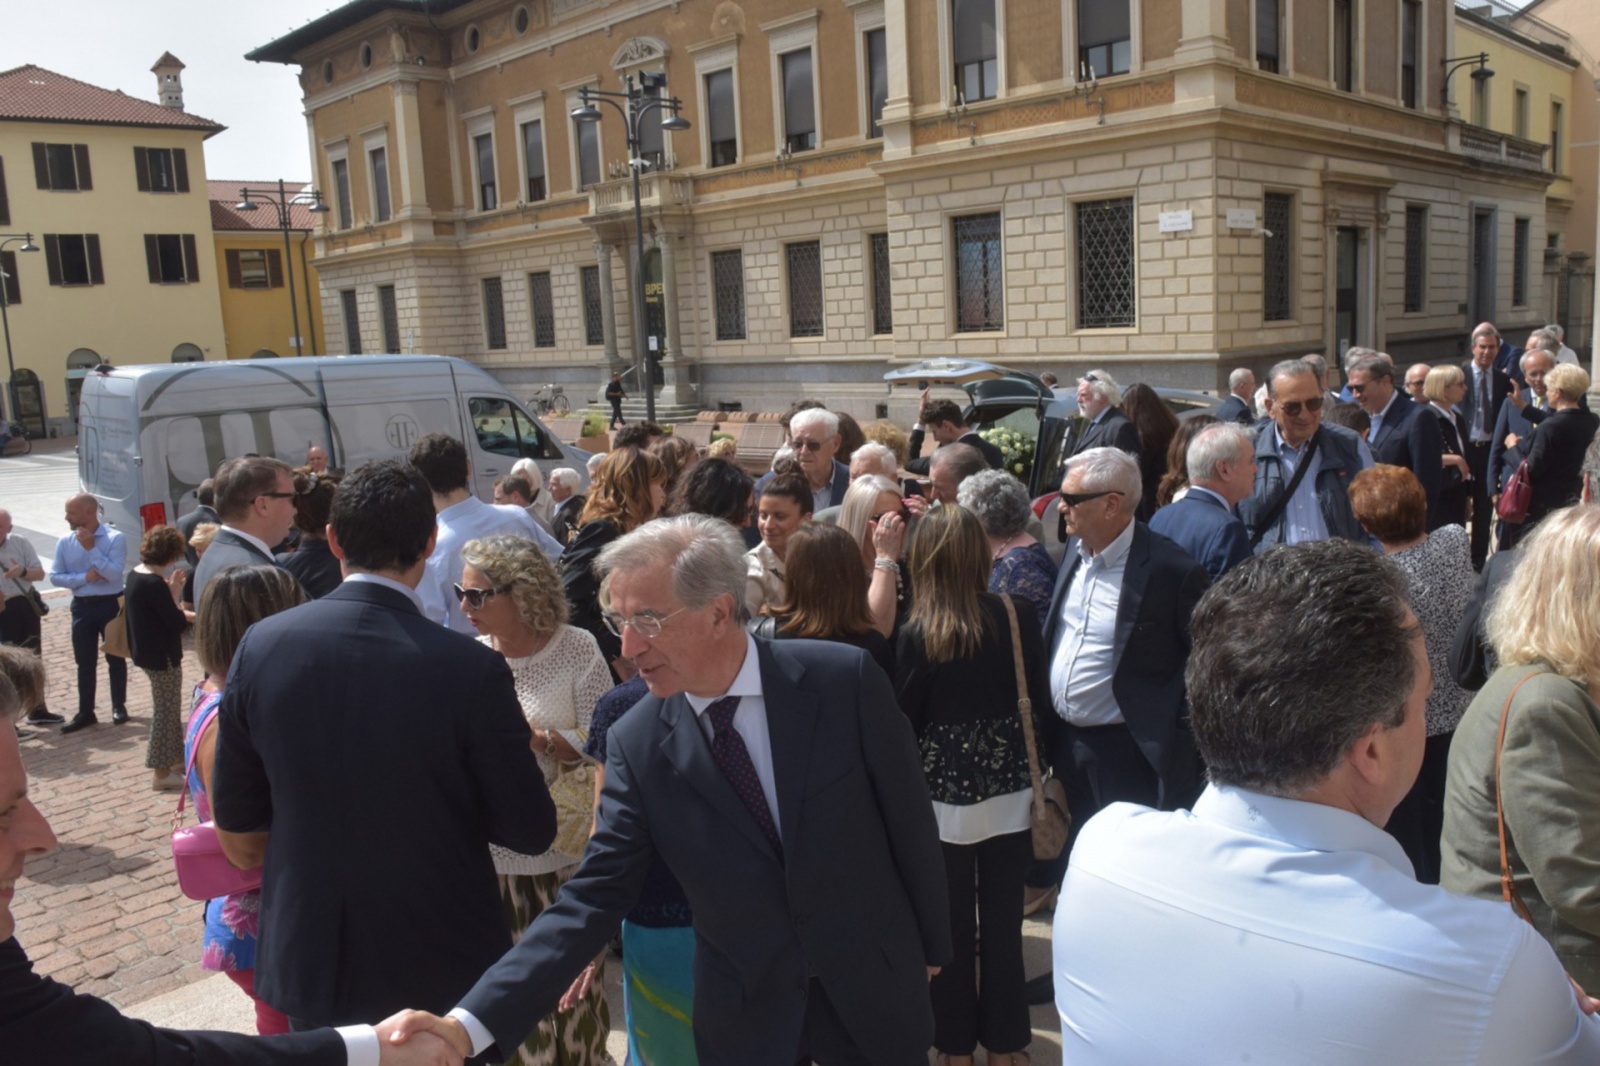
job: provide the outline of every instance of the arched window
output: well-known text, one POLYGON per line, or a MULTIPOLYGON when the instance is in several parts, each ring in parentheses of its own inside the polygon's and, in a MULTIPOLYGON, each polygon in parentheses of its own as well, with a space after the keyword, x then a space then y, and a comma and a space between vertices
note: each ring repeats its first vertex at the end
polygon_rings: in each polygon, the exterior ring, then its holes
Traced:
POLYGON ((256 351, 249 357, 252 359, 279 358, 279 354, 271 350, 263 348, 256 351))
POLYGON ((204 361, 204 353, 197 345, 185 342, 176 346, 171 353, 171 362, 176 363, 187 363, 204 361))

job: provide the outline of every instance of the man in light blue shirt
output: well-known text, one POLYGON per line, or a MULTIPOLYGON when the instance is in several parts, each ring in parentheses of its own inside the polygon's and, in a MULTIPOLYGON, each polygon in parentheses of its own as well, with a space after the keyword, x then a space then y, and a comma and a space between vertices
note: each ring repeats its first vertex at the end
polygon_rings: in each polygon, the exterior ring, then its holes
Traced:
MULTIPOLYGON (((123 535, 100 521, 98 501, 90 494, 78 494, 67 501, 65 517, 74 534, 58 541, 49 578, 53 586, 72 589, 71 640, 77 670, 78 712, 61 730, 65 735, 99 723, 95 711, 99 647, 107 625, 118 616, 127 557, 127 544, 123 535)), ((105 658, 110 682, 113 724, 123 724, 129 719, 126 708, 127 660, 107 654, 105 658)))

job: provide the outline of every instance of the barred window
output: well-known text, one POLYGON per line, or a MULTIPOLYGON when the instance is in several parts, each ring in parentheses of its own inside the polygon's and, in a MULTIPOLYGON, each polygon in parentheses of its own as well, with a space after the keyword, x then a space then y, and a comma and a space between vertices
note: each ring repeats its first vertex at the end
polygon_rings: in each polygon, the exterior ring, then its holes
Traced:
POLYGON ((1293 194, 1267 193, 1264 198, 1264 228, 1267 232, 1264 238, 1263 259, 1263 317, 1265 321, 1277 321, 1293 319, 1291 288, 1293 194))
POLYGON ((1404 301, 1404 312, 1421 312, 1424 308, 1427 222, 1428 214, 1425 206, 1407 205, 1405 216, 1404 301))
POLYGON ((391 285, 381 285, 377 289, 379 299, 384 341, 384 352, 397 353, 401 351, 400 331, 395 287, 391 285))
POLYGON ((873 335, 892 334, 893 330, 891 278, 888 233, 877 233, 869 236, 872 297, 873 335))
POLYGON ((583 266, 580 274, 585 330, 585 343, 589 345, 600 345, 604 343, 604 329, 599 270, 598 266, 583 266))
POLYGON ((1136 325, 1136 288, 1134 202, 1131 197, 1078 203, 1076 207, 1078 328, 1085 329, 1132 327, 1136 325))
POLYGON ((1514 224, 1513 272, 1512 283, 1512 306, 1525 306, 1528 301, 1528 285, 1530 242, 1530 220, 1526 218, 1515 218, 1514 224))
POLYGON ((746 338, 746 327, 742 252, 738 250, 715 251, 711 255, 712 277, 715 301, 717 340, 741 340, 746 338))
POLYGON ((548 271, 529 274, 530 305, 533 325, 533 343, 536 348, 555 347, 555 321, 551 277, 548 271))
POLYGON ((954 250, 958 332, 996 331, 1004 329, 1003 265, 1001 258, 1001 217, 999 213, 954 218, 952 222, 954 250))
POLYGON ((340 292, 347 350, 347 354, 356 355, 362 354, 359 320, 358 315, 357 295, 355 289, 347 289, 340 292))
POLYGON ((490 350, 501 350, 507 347, 506 327, 504 309, 502 280, 497 276, 482 279, 486 345, 490 350))
POLYGON ((820 241, 793 243, 786 246, 787 274, 790 326, 790 337, 814 337, 823 335, 823 303, 820 241))

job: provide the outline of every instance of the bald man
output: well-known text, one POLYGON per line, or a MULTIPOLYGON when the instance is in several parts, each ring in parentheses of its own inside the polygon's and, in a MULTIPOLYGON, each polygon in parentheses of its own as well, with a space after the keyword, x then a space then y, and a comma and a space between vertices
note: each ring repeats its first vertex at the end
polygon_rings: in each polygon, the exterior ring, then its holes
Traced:
MULTIPOLYGON (((90 494, 79 494, 66 501, 65 518, 73 534, 58 541, 49 580, 57 587, 73 590, 70 633, 78 684, 78 710, 74 718, 62 728, 64 735, 98 724, 96 698, 99 646, 107 626, 118 616, 127 558, 127 543, 123 535, 100 521, 98 501, 90 494)), ((126 705, 127 660, 107 654, 105 658, 111 688, 111 722, 120 725, 128 720, 126 705)))

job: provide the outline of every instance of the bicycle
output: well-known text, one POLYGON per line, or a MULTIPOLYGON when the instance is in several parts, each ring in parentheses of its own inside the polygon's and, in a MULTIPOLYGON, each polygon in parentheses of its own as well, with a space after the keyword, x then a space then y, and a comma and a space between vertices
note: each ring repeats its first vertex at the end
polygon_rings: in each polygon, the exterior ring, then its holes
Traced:
POLYGON ((6 457, 23 456, 31 454, 32 444, 26 433, 25 427, 19 422, 9 422, 0 427, 0 455, 6 457))
POLYGON ((547 383, 534 393, 530 401, 541 415, 558 414, 566 414, 570 409, 570 402, 564 394, 564 387, 547 383))

